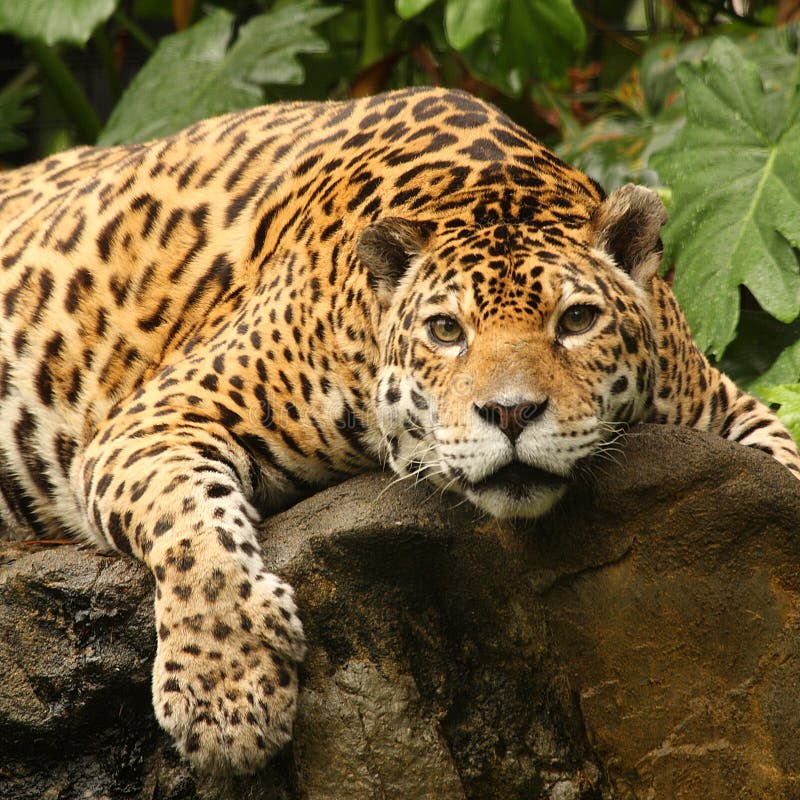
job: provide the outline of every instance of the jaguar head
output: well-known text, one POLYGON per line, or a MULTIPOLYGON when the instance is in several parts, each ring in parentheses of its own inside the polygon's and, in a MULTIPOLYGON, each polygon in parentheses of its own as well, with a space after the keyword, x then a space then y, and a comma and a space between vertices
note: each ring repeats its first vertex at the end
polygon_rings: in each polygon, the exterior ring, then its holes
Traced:
POLYGON ((361 234, 358 252, 383 309, 380 331, 381 367, 376 384, 375 407, 389 465, 400 475, 423 477, 470 500, 477 507, 497 517, 537 517, 548 511, 564 494, 577 463, 607 446, 623 424, 642 418, 651 405, 657 357, 648 287, 660 261, 659 230, 666 214, 657 194, 639 187, 626 186, 586 213, 585 225, 570 227, 558 222, 470 226, 391 218, 380 219, 361 234))

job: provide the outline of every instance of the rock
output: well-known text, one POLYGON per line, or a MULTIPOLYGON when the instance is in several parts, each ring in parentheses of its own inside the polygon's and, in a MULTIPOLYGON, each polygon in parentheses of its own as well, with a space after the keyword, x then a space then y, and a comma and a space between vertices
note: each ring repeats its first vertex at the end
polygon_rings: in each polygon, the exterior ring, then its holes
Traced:
POLYGON ((456 800, 547 800, 800 798, 800 489, 790 474, 762 454, 689 430, 641 426, 583 475, 559 509, 531 526, 482 519, 426 486, 407 488, 387 475, 365 475, 328 490, 267 521, 263 537, 268 563, 294 583, 309 639, 294 742, 261 775, 223 785, 193 775, 173 751, 149 709, 149 670, 155 646, 151 606, 152 580, 137 562, 71 546, 0 544, 0 798, 123 798, 173 800, 226 797, 278 800, 456 800))

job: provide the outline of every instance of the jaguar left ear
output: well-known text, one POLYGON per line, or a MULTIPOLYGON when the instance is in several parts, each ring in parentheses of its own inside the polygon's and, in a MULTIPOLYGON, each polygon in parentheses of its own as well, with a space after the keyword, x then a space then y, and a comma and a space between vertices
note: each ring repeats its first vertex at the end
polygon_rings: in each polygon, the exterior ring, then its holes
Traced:
POLYGON ((428 250, 435 226, 432 222, 409 220, 397 217, 386 217, 375 222, 364 229, 359 238, 357 246, 357 255, 368 271, 370 283, 375 290, 381 303, 388 305, 391 301, 391 297, 399 282, 414 257, 428 250))
POLYGON ((596 232, 595 246, 613 256, 617 265, 629 274, 638 283, 644 285, 655 275, 660 264, 663 247, 660 238, 660 229, 667 220, 667 212, 657 193, 645 187, 628 184, 614 191, 598 206, 593 215, 592 222, 596 232))

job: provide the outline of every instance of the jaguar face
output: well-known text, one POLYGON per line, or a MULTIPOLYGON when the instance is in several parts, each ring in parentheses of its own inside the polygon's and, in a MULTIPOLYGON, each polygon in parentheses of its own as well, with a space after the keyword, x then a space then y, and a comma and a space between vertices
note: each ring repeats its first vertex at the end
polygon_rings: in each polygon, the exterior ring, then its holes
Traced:
POLYGON ((563 496, 578 462, 602 449, 614 438, 622 424, 641 418, 651 403, 656 364, 651 312, 645 288, 591 241, 554 246, 548 231, 524 225, 500 225, 433 233, 407 221, 387 220, 375 225, 382 236, 395 235, 403 241, 408 263, 391 287, 375 281, 376 291, 384 293, 386 306, 382 330, 382 367, 378 376, 375 405, 389 465, 401 476, 426 479, 443 489, 459 493, 479 508, 499 518, 542 516, 563 496), (407 246, 416 235, 417 246, 407 246))

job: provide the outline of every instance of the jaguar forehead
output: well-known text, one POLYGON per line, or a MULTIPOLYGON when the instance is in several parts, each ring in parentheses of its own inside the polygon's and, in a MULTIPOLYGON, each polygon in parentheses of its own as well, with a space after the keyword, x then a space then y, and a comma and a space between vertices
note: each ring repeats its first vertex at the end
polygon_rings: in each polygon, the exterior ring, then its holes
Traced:
MULTIPOLYGON (((442 300, 442 292, 460 293, 465 287, 469 289, 470 299, 480 318, 498 317, 505 320, 524 319, 541 309, 548 283, 554 284, 562 280, 571 280, 575 287, 590 292, 597 288, 586 284, 588 275, 586 263, 595 262, 590 269, 596 269, 597 260, 583 237, 559 229, 558 237, 548 227, 536 228, 526 225, 504 223, 486 227, 465 226, 451 239, 445 238, 435 253, 421 271, 413 299, 417 305, 406 303, 401 306, 404 314, 419 306, 419 292, 423 293, 423 299, 434 304, 442 300)), ((412 318, 408 315, 405 327, 409 327, 412 318)))

